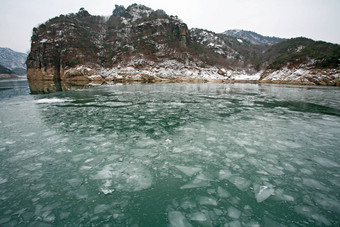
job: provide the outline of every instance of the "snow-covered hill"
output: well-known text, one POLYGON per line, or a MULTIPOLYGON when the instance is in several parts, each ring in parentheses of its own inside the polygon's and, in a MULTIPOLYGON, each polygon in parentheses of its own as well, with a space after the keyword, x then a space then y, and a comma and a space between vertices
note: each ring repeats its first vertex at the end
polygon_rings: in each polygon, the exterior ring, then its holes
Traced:
POLYGON ((274 37, 263 36, 257 33, 250 31, 241 30, 237 29, 233 29, 235 30, 228 30, 222 33, 223 34, 227 36, 235 37, 240 39, 240 42, 242 42, 242 39, 247 41, 253 44, 258 45, 274 45, 281 42, 285 40, 286 39, 274 37))
POLYGON ((25 75, 26 73, 26 67, 25 63, 27 58, 27 54, 14 51, 12 49, 8 48, 4 48, 0 47, 0 64, 7 68, 11 70, 15 73, 19 75, 25 75))

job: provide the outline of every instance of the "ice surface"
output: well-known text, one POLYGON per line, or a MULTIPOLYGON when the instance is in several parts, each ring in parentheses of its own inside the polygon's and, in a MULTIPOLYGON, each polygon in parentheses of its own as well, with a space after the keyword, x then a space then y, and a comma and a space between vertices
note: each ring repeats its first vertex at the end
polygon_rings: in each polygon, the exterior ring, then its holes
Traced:
POLYGON ((338 168, 340 163, 338 154, 340 122, 334 111, 327 113, 327 108, 339 109, 338 89, 328 88, 274 85, 218 84, 157 84, 131 84, 104 86, 79 91, 70 91, 2 99, 0 90, 0 117, 1 121, 0 134, 1 171, 0 176, 0 220, 5 221, 4 226, 42 226, 46 225, 105 226, 114 223, 119 226, 147 226, 151 223, 158 226, 194 226, 257 226, 265 224, 307 226, 324 225, 339 226, 340 201, 337 193, 340 185, 338 168), (323 106, 318 113, 313 107, 314 103, 323 106))
POLYGON ((192 226, 181 212, 177 211, 172 211, 168 213, 169 225, 172 227, 190 227, 192 226))
POLYGON ((232 176, 229 180, 231 183, 235 185, 238 189, 242 191, 246 191, 249 187, 251 183, 250 181, 242 177, 236 176, 232 176))
POLYGON ((255 197, 258 203, 260 203, 267 199, 272 195, 273 195, 275 190, 269 186, 264 185, 264 186, 256 184, 254 186, 255 197))

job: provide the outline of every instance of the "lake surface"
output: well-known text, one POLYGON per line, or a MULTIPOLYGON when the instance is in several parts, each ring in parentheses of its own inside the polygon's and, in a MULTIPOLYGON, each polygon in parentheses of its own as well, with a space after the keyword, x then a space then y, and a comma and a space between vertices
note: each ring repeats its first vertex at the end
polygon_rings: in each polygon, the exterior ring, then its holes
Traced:
POLYGON ((32 93, 26 80, 0 81, 0 226, 234 226, 340 226, 340 89, 335 87, 320 87, 241 84, 120 84, 73 90, 45 86, 39 90, 31 83, 32 93))

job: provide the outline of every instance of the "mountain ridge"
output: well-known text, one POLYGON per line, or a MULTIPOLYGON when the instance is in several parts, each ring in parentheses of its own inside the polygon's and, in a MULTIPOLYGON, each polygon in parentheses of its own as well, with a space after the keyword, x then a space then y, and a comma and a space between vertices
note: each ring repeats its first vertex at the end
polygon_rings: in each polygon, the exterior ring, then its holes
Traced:
POLYGON ((230 29, 232 30, 227 30, 224 32, 222 34, 233 37, 240 38, 249 42, 256 45, 267 45, 271 46, 279 43, 283 41, 287 40, 287 39, 276 37, 264 36, 255 32, 251 31, 248 31, 240 29, 230 29))
POLYGON ((188 29, 187 25, 176 16, 169 16, 162 10, 154 10, 143 5, 134 4, 126 8, 116 5, 111 16, 107 18, 92 15, 82 8, 75 14, 61 15, 49 20, 33 30, 31 50, 27 60, 28 78, 32 80, 110 80, 145 80, 149 81, 160 80, 205 80, 226 82, 236 80, 275 81, 270 79, 270 75, 279 70, 286 69, 292 73, 301 68, 305 69, 309 72, 317 72, 311 81, 307 74, 296 76, 288 80, 275 80, 279 82, 305 84, 318 84, 339 85, 339 45, 326 43, 319 44, 313 49, 314 41, 294 39, 285 40, 273 45, 257 45, 243 39, 196 28, 188 29))

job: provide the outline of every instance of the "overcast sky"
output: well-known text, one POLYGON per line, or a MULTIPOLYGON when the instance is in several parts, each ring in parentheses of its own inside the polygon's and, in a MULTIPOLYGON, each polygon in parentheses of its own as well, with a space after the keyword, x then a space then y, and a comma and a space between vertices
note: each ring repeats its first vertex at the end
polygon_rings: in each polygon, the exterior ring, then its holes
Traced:
POLYGON ((268 36, 275 36, 285 38, 304 36, 316 40, 322 40, 340 44, 340 0, 0 0, 0 47, 8 47, 16 51, 24 52, 28 52, 30 48, 30 39, 33 27, 50 19, 61 14, 76 13, 82 6, 93 15, 111 15, 113 9, 115 4, 122 5, 126 7, 134 3, 142 4, 154 9, 163 9, 170 15, 176 15, 184 21, 190 28, 194 27, 207 29, 218 33, 230 29, 241 29, 254 31, 260 34, 268 36))

